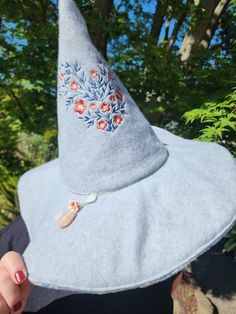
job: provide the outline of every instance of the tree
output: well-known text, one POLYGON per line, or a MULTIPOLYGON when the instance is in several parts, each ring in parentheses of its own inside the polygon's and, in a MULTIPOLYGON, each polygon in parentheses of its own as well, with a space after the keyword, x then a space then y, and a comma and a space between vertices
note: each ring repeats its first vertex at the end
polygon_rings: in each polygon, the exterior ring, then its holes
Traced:
POLYGON ((16 201, 15 190, 18 176, 28 169, 48 160, 55 156, 56 146, 56 76, 57 54, 57 20, 56 5, 49 1, 37 1, 31 2, 14 0, 1 2, 0 40, 1 68, 0 99, 1 103, 0 108, 0 175, 1 179, 0 188, 0 201, 2 218, 8 220, 14 218, 18 205, 16 201))
POLYGON ((184 61, 190 62, 194 53, 194 49, 198 48, 200 47, 207 50, 218 26, 221 18, 223 14, 230 2, 230 0, 212 0, 210 1, 195 1, 195 4, 197 7, 195 11, 195 16, 201 16, 201 23, 194 23, 194 21, 189 25, 189 29, 184 37, 181 47, 179 51, 182 59, 184 61))

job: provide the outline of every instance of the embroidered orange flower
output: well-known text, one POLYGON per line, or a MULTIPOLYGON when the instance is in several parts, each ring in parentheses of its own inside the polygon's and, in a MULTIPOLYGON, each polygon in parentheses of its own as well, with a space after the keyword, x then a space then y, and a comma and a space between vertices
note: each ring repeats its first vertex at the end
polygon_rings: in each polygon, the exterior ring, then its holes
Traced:
POLYGON ((96 103, 91 103, 90 105, 90 109, 94 111, 95 109, 96 111, 97 105, 96 107, 96 103))
POLYGON ((108 78, 110 81, 112 77, 112 73, 110 72, 108 72, 108 78))
POLYGON ((115 77, 115 75, 105 62, 104 62, 98 58, 96 66, 92 67, 88 70, 83 70, 82 65, 77 63, 69 64, 68 62, 62 63, 58 73, 58 78, 59 97, 65 97, 65 105, 67 109, 71 108, 79 120, 86 124, 88 128, 92 127, 98 130, 103 130, 103 133, 115 132, 120 124, 124 124, 127 104, 126 102, 125 95, 123 95, 122 87, 112 84, 112 81, 115 77))
POLYGON ((76 100, 74 104, 74 111, 79 113, 82 114, 83 114, 87 107, 84 101, 85 100, 76 100))
POLYGON ((103 102, 100 107, 100 108, 102 112, 106 112, 110 111, 110 105, 108 103, 104 102, 103 102))
POLYGON ((68 203, 68 206, 71 211, 75 211, 79 210, 80 207, 78 202, 74 200, 70 200, 68 203))
POLYGON ((65 79, 63 78, 65 78, 64 73, 60 73, 59 78, 61 81, 65 79))
POLYGON ((97 77, 98 73, 96 70, 91 70, 90 72, 90 76, 94 78, 97 77))
POLYGON ((77 82, 74 80, 70 83, 70 89, 73 91, 77 90, 79 86, 77 82))
POLYGON ((113 102, 115 101, 115 97, 116 96, 112 95, 108 98, 113 102))
POLYGON ((123 97, 123 96, 119 90, 116 90, 116 93, 115 91, 117 99, 121 101, 122 101, 123 97))
POLYGON ((97 128, 101 130, 105 130, 107 126, 107 122, 104 120, 99 120, 97 123, 97 128))
POLYGON ((121 124, 123 120, 122 116, 118 115, 115 115, 113 118, 113 122, 118 125, 121 124))

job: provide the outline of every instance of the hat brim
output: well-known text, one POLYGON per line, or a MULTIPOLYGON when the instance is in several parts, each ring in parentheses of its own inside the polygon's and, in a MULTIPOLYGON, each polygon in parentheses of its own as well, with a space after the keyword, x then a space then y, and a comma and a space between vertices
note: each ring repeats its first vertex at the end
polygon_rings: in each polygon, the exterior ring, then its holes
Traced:
MULTIPOLYGON (((67 205, 69 200, 83 201, 84 197, 70 192, 61 181, 57 159, 29 171, 21 177, 18 188, 22 216, 26 223, 30 238, 30 243, 23 255, 29 274, 29 281, 40 286, 86 293, 107 293, 147 286, 166 279, 182 269, 222 238, 233 225, 236 219, 236 163, 231 154, 223 147, 217 144, 184 139, 160 128, 153 127, 158 137, 168 150, 169 156, 165 164, 155 173, 123 189, 99 196, 96 202, 83 208, 70 226, 64 230, 57 227, 57 220, 59 214, 68 210, 67 205)), ((99 158, 94 166, 99 167, 99 158)))

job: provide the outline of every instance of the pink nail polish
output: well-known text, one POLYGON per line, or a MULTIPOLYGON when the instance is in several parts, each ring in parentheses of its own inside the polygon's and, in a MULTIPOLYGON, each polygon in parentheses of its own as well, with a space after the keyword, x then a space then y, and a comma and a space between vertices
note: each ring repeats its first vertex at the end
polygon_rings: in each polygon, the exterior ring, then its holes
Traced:
POLYGON ((15 277, 17 282, 19 283, 24 281, 25 279, 25 273, 23 271, 19 271, 15 273, 15 277))

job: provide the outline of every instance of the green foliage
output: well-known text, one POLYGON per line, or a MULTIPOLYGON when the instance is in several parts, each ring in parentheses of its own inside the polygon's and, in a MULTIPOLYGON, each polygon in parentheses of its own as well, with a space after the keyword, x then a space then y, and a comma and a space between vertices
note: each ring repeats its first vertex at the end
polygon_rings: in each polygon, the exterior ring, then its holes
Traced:
POLYGON ((17 197, 16 192, 16 186, 18 179, 17 177, 10 177, 6 180, 0 184, 0 193, 1 191, 0 198, 0 204, 1 208, 0 213, 0 226, 4 226, 17 216, 17 215, 19 211, 19 206, 17 197))
MULTIPOLYGON (((236 127, 236 90, 235 90, 227 96, 223 101, 217 102, 207 102, 203 104, 200 108, 191 110, 185 113, 183 117, 188 125, 198 121, 200 122, 200 128, 199 132, 202 133, 194 139, 202 141, 216 142, 224 146, 232 152, 236 159, 236 139, 235 135, 236 127)), ((228 233, 226 237, 226 241, 224 247, 224 252, 233 252, 236 258, 236 224, 233 229, 228 233)))
POLYGON ((9 1, 2 0, 0 10, 1 17, 0 26, 0 55, 1 59, 0 90, 0 212, 0 227, 15 217, 18 211, 17 197, 15 197, 17 180, 23 172, 56 156, 56 81, 57 59, 57 11, 54 2, 46 1, 9 1), (53 136, 48 136, 51 129, 53 136))
POLYGON ((216 142, 224 145, 228 149, 236 156, 236 152, 235 150, 236 144, 235 140, 236 122, 236 90, 235 90, 230 94, 221 102, 207 102, 203 104, 200 108, 191 110, 186 112, 183 116, 187 124, 196 121, 200 121, 201 125, 206 126, 200 130, 201 135, 195 138, 202 141, 216 142))
POLYGON ((235 257, 236 259, 236 226, 234 226, 234 228, 227 234, 226 238, 227 240, 224 246, 224 248, 223 252, 234 252, 235 257))
MULTIPOLYGON (((145 114, 152 123, 164 126, 171 120, 178 121, 179 127, 187 136, 191 137, 194 131, 190 128, 186 128, 180 117, 189 109, 198 108, 199 104, 209 101, 217 101, 226 95, 228 91, 235 85, 236 62, 234 44, 232 39, 236 28, 236 18, 233 12, 233 3, 225 13, 226 18, 222 17, 221 23, 215 38, 208 50, 196 49, 191 63, 185 64, 179 59, 178 50, 189 27, 195 29, 200 26, 203 18, 203 8, 189 4, 190 8, 185 20, 178 34, 177 39, 171 51, 167 51, 167 42, 162 31, 157 43, 157 38, 153 38, 150 33, 153 16, 152 12, 142 9, 149 1, 136 1, 132 3, 123 0, 120 10, 112 15, 111 28, 115 23, 115 30, 113 30, 108 52, 109 60, 129 89, 145 114)), ((186 5, 177 1, 168 3, 168 17, 170 21, 179 18, 186 5)))

